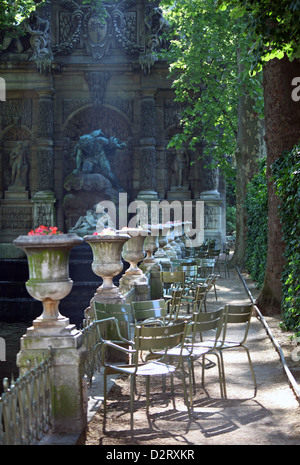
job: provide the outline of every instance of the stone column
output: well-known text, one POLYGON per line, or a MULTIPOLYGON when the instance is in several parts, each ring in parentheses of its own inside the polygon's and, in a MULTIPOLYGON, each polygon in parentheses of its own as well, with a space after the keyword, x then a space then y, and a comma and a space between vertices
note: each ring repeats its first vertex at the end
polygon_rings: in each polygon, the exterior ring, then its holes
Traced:
POLYGON ((141 200, 147 203, 158 198, 158 195, 156 191, 156 117, 155 94, 155 90, 145 90, 141 92, 141 126, 140 135, 140 191, 137 197, 137 200, 141 200))
POLYGON ((53 147, 54 117, 53 100, 54 90, 49 88, 37 91, 39 100, 38 105, 38 119, 37 142, 36 152, 37 154, 37 191, 33 196, 32 200, 34 205, 34 227, 44 224, 46 226, 54 225, 56 221, 55 214, 55 210, 54 206, 56 199, 54 192, 54 154, 53 147))

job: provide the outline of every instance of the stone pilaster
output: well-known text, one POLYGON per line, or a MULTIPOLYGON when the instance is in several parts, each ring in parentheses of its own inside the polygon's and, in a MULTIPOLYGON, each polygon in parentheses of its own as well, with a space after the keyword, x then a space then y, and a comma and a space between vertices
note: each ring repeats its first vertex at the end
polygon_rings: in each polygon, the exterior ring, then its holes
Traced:
POLYGON ((141 92, 141 114, 140 137, 140 190, 137 199, 145 202, 157 199, 158 197, 156 190, 156 116, 155 95, 155 91, 151 90, 141 92))
POLYGON ((54 192, 54 156, 53 143, 54 121, 54 116, 53 101, 54 91, 50 88, 38 90, 38 119, 36 152, 37 160, 37 192, 33 195, 32 200, 34 207, 33 216, 34 214, 34 227, 44 224, 46 226, 54 225, 56 220, 55 215, 55 208, 54 206, 56 199, 54 192))

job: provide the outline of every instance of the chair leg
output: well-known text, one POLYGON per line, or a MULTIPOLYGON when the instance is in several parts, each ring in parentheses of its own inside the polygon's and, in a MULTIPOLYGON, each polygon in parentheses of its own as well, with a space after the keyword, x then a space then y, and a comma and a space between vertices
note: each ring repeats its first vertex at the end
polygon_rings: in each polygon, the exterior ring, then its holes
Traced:
POLYGON ((252 361, 250 355, 249 349, 246 346, 242 345, 242 346, 245 350, 247 354, 248 360, 249 365, 253 381, 254 387, 254 396, 256 396, 257 392, 257 386, 256 379, 253 367, 252 361))
POLYGON ((103 382, 104 397, 103 402, 103 417, 104 415, 103 422, 103 432, 105 429, 106 419, 107 401, 107 376, 106 369, 104 369, 103 382))
POLYGON ((149 410, 149 404, 150 388, 150 376, 146 376, 146 411, 148 416, 149 410))
MULTIPOLYGON (((246 351, 248 359, 249 367, 251 372, 252 380, 253 378, 254 390, 254 397, 256 396, 257 392, 257 384, 255 374, 253 368, 252 360, 251 359, 249 350, 246 346, 242 345, 239 347, 241 347, 246 351)), ((224 362, 222 351, 223 350, 219 350, 219 352, 221 360, 221 364, 223 375, 223 381, 224 397, 227 398, 226 385, 225 371, 224 362)))
POLYGON ((134 398, 135 382, 135 376, 131 375, 130 380, 130 422, 131 428, 132 430, 134 425, 133 416, 134 398))

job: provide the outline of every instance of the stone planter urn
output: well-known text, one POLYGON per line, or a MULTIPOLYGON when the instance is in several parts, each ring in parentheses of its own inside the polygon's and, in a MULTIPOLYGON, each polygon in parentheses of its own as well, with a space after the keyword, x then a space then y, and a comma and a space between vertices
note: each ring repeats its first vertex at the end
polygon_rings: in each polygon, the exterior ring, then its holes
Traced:
POLYGON ((84 236, 84 241, 88 243, 92 248, 93 256, 92 269, 95 274, 103 279, 103 283, 97 290, 91 302, 91 306, 93 305, 93 301, 108 303, 121 303, 123 299, 119 292, 119 288, 113 284, 113 278, 123 271, 123 263, 121 259, 121 254, 123 246, 131 237, 125 233, 119 234, 115 232, 107 235, 104 229, 102 233, 84 236))
POLYGON ((174 231, 175 241, 177 245, 180 249, 181 253, 181 258, 184 258, 185 256, 185 245, 183 241, 182 242, 182 237, 184 233, 183 231, 183 227, 184 223, 180 222, 178 222, 174 224, 174 231))
MULTIPOLYGON (((122 251, 122 255, 123 259, 129 263, 130 267, 126 270, 124 275, 120 281, 120 287, 123 293, 130 291, 135 284, 147 286, 148 280, 143 271, 139 268, 138 263, 144 260, 145 256, 144 245, 145 240, 149 231, 145 229, 131 228, 123 228, 130 237, 129 241, 124 244, 122 251)), ((119 231, 123 233, 123 230, 119 231)))
POLYGON ((151 228, 151 235, 147 236, 146 236, 144 244, 144 249, 147 255, 143 262, 143 264, 152 264, 157 263, 157 261, 154 255, 157 251, 159 247, 158 237, 159 231, 160 230, 159 225, 152 225, 151 228))
POLYGON ((169 271, 171 268, 171 264, 170 259, 166 252, 164 248, 168 245, 167 230, 168 232, 170 228, 171 227, 160 224, 159 226, 159 230, 158 241, 159 247, 157 251, 156 251, 154 255, 157 261, 161 264, 163 271, 169 271))
POLYGON ((164 250, 171 260, 173 258, 175 259, 179 258, 176 250, 173 246, 174 238, 174 229, 172 225, 170 225, 170 229, 168 235, 167 234, 167 239, 168 243, 167 244, 164 248, 164 250))
POLYGON ((16 246, 25 251, 27 257, 29 269, 29 278, 26 284, 27 291, 33 298, 42 302, 43 306, 43 311, 42 315, 32 322, 35 331, 44 332, 48 335, 53 334, 58 335, 59 329, 65 329, 69 324, 69 319, 61 315, 59 311, 59 302, 69 294, 73 286, 73 282, 69 276, 69 256, 72 248, 81 244, 82 239, 75 234, 56 234, 52 235, 36 235, 20 236, 13 241, 16 246))

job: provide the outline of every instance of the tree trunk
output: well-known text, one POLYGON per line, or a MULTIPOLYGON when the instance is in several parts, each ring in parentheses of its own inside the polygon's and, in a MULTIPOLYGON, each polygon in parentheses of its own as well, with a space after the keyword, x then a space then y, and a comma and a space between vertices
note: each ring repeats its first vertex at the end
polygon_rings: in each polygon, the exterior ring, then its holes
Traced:
POLYGON ((257 302, 262 314, 273 314, 280 313, 282 292, 281 276, 284 265, 284 260, 283 256, 284 246, 282 239, 282 231, 278 214, 279 200, 275 193, 273 183, 271 179, 271 164, 286 151, 290 151, 300 140, 300 102, 295 102, 292 98, 292 82, 293 78, 300 76, 300 60, 290 62, 286 57, 281 60, 275 59, 268 62, 264 67, 264 74, 265 126, 266 133, 265 137, 267 149, 267 175, 268 197, 268 248, 266 270, 263 288, 257 302))

